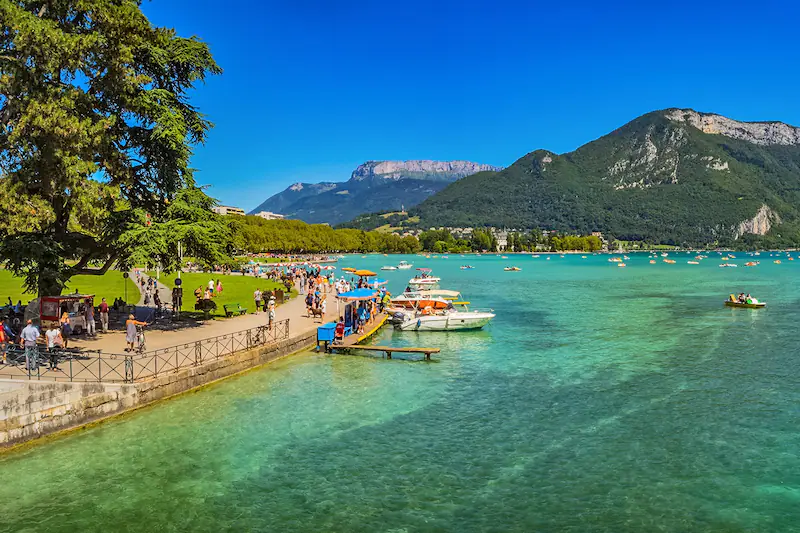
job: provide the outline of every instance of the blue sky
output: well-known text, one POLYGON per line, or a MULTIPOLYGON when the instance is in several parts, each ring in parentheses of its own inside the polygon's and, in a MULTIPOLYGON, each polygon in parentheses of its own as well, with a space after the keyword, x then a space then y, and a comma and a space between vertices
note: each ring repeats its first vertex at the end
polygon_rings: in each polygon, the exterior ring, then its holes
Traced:
POLYGON ((800 8, 797 2, 635 1, 416 1, 277 1, 145 0, 142 8, 155 25, 174 27, 182 36, 197 35, 208 43, 223 72, 196 91, 194 102, 216 124, 205 145, 197 148, 193 161, 199 183, 211 185, 210 194, 224 203, 250 209, 295 181, 344 181, 358 164, 371 159, 461 159, 506 166, 533 149, 544 148, 560 153, 569 151, 649 111, 670 107, 689 107, 742 120, 779 120, 799 126, 800 45, 795 37, 800 8))

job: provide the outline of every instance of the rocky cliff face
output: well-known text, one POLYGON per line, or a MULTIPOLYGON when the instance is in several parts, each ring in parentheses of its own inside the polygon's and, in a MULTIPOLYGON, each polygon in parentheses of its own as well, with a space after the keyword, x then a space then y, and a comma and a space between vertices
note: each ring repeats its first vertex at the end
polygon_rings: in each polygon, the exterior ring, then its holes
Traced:
POLYGON ((780 122, 740 122, 720 115, 700 113, 690 109, 670 109, 664 115, 672 121, 688 124, 708 134, 718 134, 760 145, 800 145, 800 129, 780 122))
POLYGON ((765 204, 763 204, 752 219, 746 220, 740 223, 735 231, 735 240, 745 234, 767 235, 773 224, 780 224, 781 220, 779 216, 775 213, 765 204))
POLYGON ((483 171, 495 171, 501 169, 498 167, 461 160, 451 161, 411 160, 409 161, 369 161, 356 168, 352 174, 351 181, 360 181, 377 178, 389 180, 396 180, 421 176, 440 176, 445 179, 454 180, 483 171))

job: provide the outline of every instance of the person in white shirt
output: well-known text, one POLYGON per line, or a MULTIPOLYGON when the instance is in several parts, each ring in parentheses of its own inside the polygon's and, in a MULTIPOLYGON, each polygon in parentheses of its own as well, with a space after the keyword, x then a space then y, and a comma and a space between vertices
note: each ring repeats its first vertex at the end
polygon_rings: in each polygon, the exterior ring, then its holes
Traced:
POLYGON ((253 296, 255 302, 256 312, 257 313, 260 311, 262 303, 262 294, 260 290, 261 289, 256 289, 253 296))
POLYGON ((64 345, 61 336, 61 332, 59 328, 51 328, 47 330, 45 334, 50 361, 50 370, 59 370, 57 365, 58 361, 57 349, 64 345))
POLYGON ((208 283, 208 289, 213 293, 215 289, 215 283, 213 279, 210 279, 208 283))

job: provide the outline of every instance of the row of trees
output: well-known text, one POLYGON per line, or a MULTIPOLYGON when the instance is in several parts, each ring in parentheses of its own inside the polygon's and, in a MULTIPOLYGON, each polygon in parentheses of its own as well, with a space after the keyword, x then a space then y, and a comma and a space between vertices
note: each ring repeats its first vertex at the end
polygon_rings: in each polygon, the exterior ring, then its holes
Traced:
POLYGON ((319 253, 324 252, 370 252, 393 253, 418 253, 421 249, 419 241, 413 236, 401 237, 397 235, 371 231, 367 232, 354 229, 335 229, 327 225, 312 225, 296 220, 266 220, 252 216, 232 218, 233 245, 238 250, 254 253, 275 252, 319 253))
MULTIPOLYGON (((578 250, 591 252, 602 249, 602 242, 600 238, 593 236, 581 236, 549 234, 545 236, 539 229, 524 233, 510 232, 507 236, 506 250, 511 251, 524 252, 541 250, 558 251, 578 250)), ((496 237, 491 231, 482 229, 474 229, 470 239, 458 239, 446 229, 421 232, 419 241, 423 250, 435 253, 453 253, 469 251, 487 251, 494 252, 498 251, 498 241, 496 237)))

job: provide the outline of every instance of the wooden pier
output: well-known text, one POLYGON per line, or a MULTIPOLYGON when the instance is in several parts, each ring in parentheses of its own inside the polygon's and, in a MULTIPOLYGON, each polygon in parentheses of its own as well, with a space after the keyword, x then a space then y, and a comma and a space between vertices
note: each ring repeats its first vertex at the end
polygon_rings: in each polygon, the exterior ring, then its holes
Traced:
POLYGON ((425 360, 430 360, 431 354, 440 352, 440 348, 416 347, 377 346, 365 346, 355 345, 349 347, 351 348, 368 351, 380 351, 385 352, 387 358, 392 359, 392 352, 409 353, 425 353, 425 360))
POLYGON ((326 340, 320 342, 320 335, 318 332, 318 348, 322 347, 326 352, 341 351, 349 351, 355 349, 367 351, 373 351, 384 352, 388 359, 392 359, 392 353, 419 353, 424 354, 426 360, 430 360, 431 354, 440 353, 440 348, 424 347, 406 347, 384 346, 366 346, 360 344, 374 335, 385 324, 388 319, 388 315, 383 313, 377 316, 366 325, 369 329, 364 333, 360 334, 356 333, 346 336, 340 343, 330 343, 326 340))

